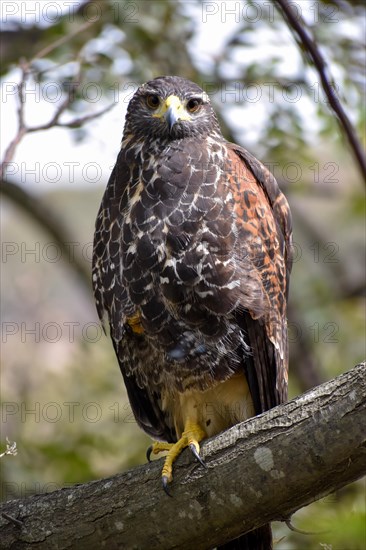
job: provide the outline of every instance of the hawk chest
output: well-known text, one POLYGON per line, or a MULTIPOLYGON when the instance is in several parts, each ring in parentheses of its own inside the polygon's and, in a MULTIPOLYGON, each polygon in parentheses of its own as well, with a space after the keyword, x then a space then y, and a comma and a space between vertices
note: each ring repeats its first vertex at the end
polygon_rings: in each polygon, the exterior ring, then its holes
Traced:
POLYGON ((218 257, 223 261, 233 244, 232 240, 235 233, 233 213, 230 203, 231 194, 226 182, 221 148, 198 147, 190 142, 168 147, 158 155, 152 154, 140 158, 130 171, 131 177, 126 193, 127 197, 122 226, 122 275, 132 302, 139 307, 154 293, 162 296, 171 304, 179 304, 186 300, 193 286, 197 287, 202 279, 217 272, 217 266, 211 265, 218 257))
POLYGON ((125 320, 135 333, 124 338, 126 368, 134 370, 142 385, 147 378, 165 386, 173 385, 181 390, 190 387, 209 388, 213 380, 226 379, 235 370, 238 359, 233 351, 239 346, 245 346, 240 332, 230 315, 239 301, 241 276, 235 252, 238 244, 235 213, 232 202, 232 195, 224 167, 222 147, 198 147, 196 142, 169 147, 161 155, 140 156, 138 163, 128 169, 133 175, 126 190, 125 209, 122 216, 121 233, 121 273, 123 285, 128 297, 124 308, 125 320), (136 331, 136 318, 139 324, 136 331))

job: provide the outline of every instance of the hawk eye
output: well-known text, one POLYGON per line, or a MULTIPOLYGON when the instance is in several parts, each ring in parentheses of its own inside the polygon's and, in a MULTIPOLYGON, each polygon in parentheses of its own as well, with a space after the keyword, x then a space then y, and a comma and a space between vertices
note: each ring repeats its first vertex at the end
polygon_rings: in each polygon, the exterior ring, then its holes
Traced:
POLYGON ((187 108, 188 112, 193 113, 199 111, 202 106, 202 99, 198 98, 193 98, 187 101, 187 108))
POLYGON ((149 109, 155 109, 160 105, 160 101, 159 96, 158 96, 154 94, 151 94, 146 97, 146 103, 149 109))

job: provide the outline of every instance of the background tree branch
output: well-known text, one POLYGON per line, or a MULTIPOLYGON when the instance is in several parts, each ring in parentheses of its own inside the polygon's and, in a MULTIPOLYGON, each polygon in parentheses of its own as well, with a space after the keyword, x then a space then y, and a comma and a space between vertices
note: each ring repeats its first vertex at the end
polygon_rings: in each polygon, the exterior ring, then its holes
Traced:
MULTIPOLYGON (((32 221, 37 223, 43 231, 45 231, 59 247, 64 256, 67 257, 68 251, 68 243, 73 242, 75 238, 68 230, 57 211, 44 204, 40 198, 34 196, 17 184, 4 179, 0 179, 0 193, 14 203, 17 207, 21 209, 30 217, 32 221)), ((91 278, 89 265, 84 262, 77 254, 73 259, 71 267, 78 277, 82 285, 87 288, 91 288, 91 278)))
MULTIPOLYGON (((80 55, 75 58, 79 65, 77 73, 72 81, 68 83, 67 92, 66 96, 60 103, 49 121, 32 127, 28 127, 25 122, 25 86, 34 71, 31 63, 35 61, 28 62, 24 59, 20 61, 21 77, 20 81, 17 87, 17 92, 18 106, 17 110, 18 118, 18 127, 16 135, 9 144, 4 154, 4 158, 0 164, 0 177, 2 178, 6 172, 7 166, 12 160, 15 154, 17 147, 21 141, 27 134, 50 129, 55 127, 74 128, 79 128, 90 121, 96 119, 105 114, 115 106, 113 102, 97 112, 75 118, 67 122, 62 122, 60 119, 63 114, 70 106, 74 101, 77 88, 80 86, 82 75, 82 60, 80 55)), ((45 52, 41 52, 35 59, 45 54, 45 52)), ((53 49, 51 44, 50 49, 53 49)))
POLYGON ((356 132, 339 99, 336 94, 335 85, 331 83, 331 79, 328 66, 316 42, 312 37, 308 28, 303 18, 294 7, 293 3, 288 2, 288 0, 274 0, 277 6, 295 37, 299 45, 300 51, 303 51, 314 66, 320 77, 322 86, 330 105, 334 112, 340 125, 342 131, 347 138, 351 148, 354 154, 365 183, 366 183, 366 157, 362 146, 356 132))
POLYGON ((59 549, 108 547, 117 548, 183 549, 193 545, 198 549, 211 548, 272 520, 287 521, 295 511, 357 479, 366 473, 366 436, 365 432, 366 394, 366 364, 362 363, 348 372, 302 395, 289 403, 238 425, 203 444, 202 454, 208 466, 206 471, 186 452, 177 460, 172 488, 175 498, 168 498, 160 487, 161 461, 140 467, 112 478, 80 485, 19 501, 10 501, 1 507, 0 530, 3 548, 59 549))

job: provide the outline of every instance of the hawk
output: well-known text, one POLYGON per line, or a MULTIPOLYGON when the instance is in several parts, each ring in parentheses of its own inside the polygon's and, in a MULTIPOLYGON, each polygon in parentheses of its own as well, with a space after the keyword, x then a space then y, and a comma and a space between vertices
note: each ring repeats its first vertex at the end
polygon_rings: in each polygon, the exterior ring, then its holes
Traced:
MULTIPOLYGON (((208 95, 196 84, 180 77, 164 76, 145 83, 137 89, 128 106, 121 149, 104 194, 96 222, 93 258, 93 287, 99 316, 108 318, 111 336, 134 415, 139 426, 155 440, 149 452, 168 451, 162 471, 163 487, 167 487, 172 478, 172 463, 186 446, 200 459, 200 442, 239 422, 284 402, 287 396, 288 349, 286 311, 291 261, 291 217, 288 204, 272 174, 246 150, 224 139, 208 95)), ((271 548, 270 527, 266 526, 239 540, 248 541, 239 548, 271 548)))

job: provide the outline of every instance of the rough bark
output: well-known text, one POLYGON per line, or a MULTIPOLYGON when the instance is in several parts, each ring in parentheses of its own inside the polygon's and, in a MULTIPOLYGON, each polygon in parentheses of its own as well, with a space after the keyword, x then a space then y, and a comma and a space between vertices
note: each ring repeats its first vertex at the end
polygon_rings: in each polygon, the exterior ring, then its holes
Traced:
POLYGON ((366 473, 366 363, 302 395, 289 403, 236 426, 203 444, 201 453, 209 468, 203 468, 185 451, 175 465, 172 487, 173 498, 169 498, 163 491, 160 484, 161 460, 110 478, 3 504, 1 509, 0 530, 2 548, 23 549, 89 549, 105 547, 112 549, 178 549, 189 548, 208 549, 273 520, 284 520, 298 509, 359 478, 366 473))

